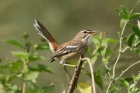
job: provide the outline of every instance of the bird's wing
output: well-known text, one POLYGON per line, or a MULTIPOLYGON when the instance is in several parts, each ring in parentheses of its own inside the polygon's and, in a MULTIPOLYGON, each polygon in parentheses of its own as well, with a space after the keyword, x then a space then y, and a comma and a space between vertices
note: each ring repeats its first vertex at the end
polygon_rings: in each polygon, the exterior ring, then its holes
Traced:
POLYGON ((61 56, 68 54, 68 53, 76 51, 78 47, 78 43, 72 43, 74 44, 69 43, 71 44, 66 45, 68 44, 64 45, 62 45, 59 50, 54 53, 51 58, 50 61, 51 62, 55 61, 55 58, 61 56))

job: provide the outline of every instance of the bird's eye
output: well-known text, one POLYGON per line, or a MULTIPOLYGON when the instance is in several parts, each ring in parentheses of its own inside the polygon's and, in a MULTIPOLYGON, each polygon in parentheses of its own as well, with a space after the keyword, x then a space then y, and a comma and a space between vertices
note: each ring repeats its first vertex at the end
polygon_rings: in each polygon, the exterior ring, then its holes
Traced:
POLYGON ((87 30, 84 30, 81 32, 86 33, 87 33, 87 30))
POLYGON ((87 31, 84 31, 84 33, 87 33, 87 31))

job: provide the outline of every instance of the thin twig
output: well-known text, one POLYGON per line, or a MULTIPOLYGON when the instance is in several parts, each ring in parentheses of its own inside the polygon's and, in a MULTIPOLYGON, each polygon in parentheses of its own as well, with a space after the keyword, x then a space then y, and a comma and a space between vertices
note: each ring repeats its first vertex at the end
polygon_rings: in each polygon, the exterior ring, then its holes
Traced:
POLYGON ((128 67, 123 71, 122 72, 119 76, 120 77, 118 77, 114 80, 117 80, 127 71, 132 67, 135 65, 140 63, 140 61, 137 61, 137 62, 133 64, 128 67))
POLYGON ((138 1, 135 6, 131 9, 130 14, 132 13, 134 9, 140 2, 140 0, 138 0, 138 1))
POLYGON ((129 46, 125 47, 122 51, 123 54, 128 48, 129 50, 129 46))
POLYGON ((95 83, 94 78, 94 72, 91 62, 92 61, 88 58, 84 58, 81 60, 86 61, 87 61, 89 65, 91 73, 92 81, 92 89, 93 93, 96 93, 95 83))
POLYGON ((71 80, 66 93, 73 93, 75 89, 77 86, 78 79, 82 68, 82 65, 84 61, 82 61, 83 55, 80 57, 80 59, 77 66, 76 67, 74 71, 74 73, 71 80))
MULTIPOLYGON (((28 59, 22 59, 23 61, 23 67, 22 71, 23 77, 21 91, 21 93, 25 93, 26 89, 26 84, 24 80, 27 72, 28 64, 27 66, 28 59)), ((25 51, 26 52, 28 53, 30 49, 30 45, 26 43, 25 42, 25 48, 26 46, 25 51)), ((26 40, 24 41, 26 42, 26 40)))
POLYGON ((27 69, 26 62, 23 58, 23 67, 22 71, 23 75, 22 85, 21 89, 21 93, 25 93, 26 88, 26 84, 24 80, 27 69))
POLYGON ((25 93, 26 84, 23 80, 22 84, 22 88, 21 93, 25 93))
POLYGON ((122 36, 124 32, 126 26, 128 22, 128 20, 125 21, 125 22, 122 30, 119 37, 120 39, 119 52, 118 56, 113 67, 113 71, 112 75, 111 80, 106 91, 106 93, 108 93, 110 87, 113 81, 114 81, 115 75, 116 66, 119 61, 120 57, 122 53, 122 36))
POLYGON ((120 35, 120 44, 118 57, 113 67, 113 74, 112 78, 116 77, 115 76, 115 72, 116 66, 119 60, 122 53, 122 36, 123 34, 128 21, 125 21, 124 26, 120 35))

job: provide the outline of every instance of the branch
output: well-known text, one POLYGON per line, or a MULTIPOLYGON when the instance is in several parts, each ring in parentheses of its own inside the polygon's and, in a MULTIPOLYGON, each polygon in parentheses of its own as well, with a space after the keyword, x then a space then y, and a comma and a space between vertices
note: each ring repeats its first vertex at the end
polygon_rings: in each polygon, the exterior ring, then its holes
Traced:
POLYGON ((26 84, 23 80, 22 83, 21 93, 25 93, 26 84))
POLYGON ((128 67, 123 71, 122 72, 119 76, 119 78, 118 76, 115 80, 119 79, 122 75, 132 67, 137 64, 140 63, 140 61, 137 61, 137 62, 133 64, 128 67))
POLYGON ((87 61, 89 65, 91 73, 92 81, 92 89, 94 92, 92 93, 96 93, 95 83, 94 78, 94 72, 91 62, 92 61, 88 58, 84 58, 81 60, 86 61, 87 61))
POLYGON ((69 86, 67 90, 67 93, 73 93, 75 89, 77 86, 78 79, 82 68, 82 65, 84 61, 82 60, 83 56, 83 54, 80 58, 80 59, 77 66, 76 67, 74 71, 74 73, 70 82, 69 86))
MULTIPOLYGON (((124 32, 127 24, 128 23, 128 19, 127 21, 125 21, 123 28, 119 35, 120 40, 118 41, 120 41, 119 48, 119 53, 117 58, 114 64, 112 74, 111 80, 107 88, 106 93, 110 92, 109 91, 109 87, 110 88, 112 83, 114 80, 116 72, 115 73, 116 69, 116 66, 119 61, 120 58, 122 53, 122 40, 123 42, 122 37, 124 32)), ((125 51, 124 49, 123 52, 125 51)))
POLYGON ((77 87, 77 84, 78 80, 82 67, 83 62, 86 61, 87 61, 90 67, 92 79, 92 91, 95 91, 92 93, 96 93, 95 84, 94 78, 94 74, 91 62, 89 58, 83 58, 83 55, 82 58, 81 56, 77 66, 76 67, 74 71, 75 71, 70 82, 69 86, 67 90, 67 93, 73 93, 75 88, 77 87))

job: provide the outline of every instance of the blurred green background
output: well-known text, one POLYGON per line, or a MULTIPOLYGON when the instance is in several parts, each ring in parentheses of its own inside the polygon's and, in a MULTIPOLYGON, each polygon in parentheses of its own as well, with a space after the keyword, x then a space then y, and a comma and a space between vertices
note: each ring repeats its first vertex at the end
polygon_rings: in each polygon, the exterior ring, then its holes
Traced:
MULTIPOLYGON (((0 57, 3 58, 7 58, 11 60, 15 59, 10 52, 11 51, 18 50, 18 49, 4 42, 2 42, 2 40, 9 39, 17 39, 21 41, 22 41, 22 34, 27 31, 30 35, 30 39, 34 41, 36 43, 38 43, 41 37, 41 36, 38 35, 36 30, 34 29, 33 24, 35 19, 39 20, 51 33, 59 43, 60 44, 69 40, 73 38, 78 31, 82 29, 87 29, 96 30, 100 31, 107 32, 107 37, 118 39, 117 32, 121 30, 120 29, 119 25, 120 19, 117 12, 113 9, 120 8, 120 4, 128 8, 129 10, 136 4, 137 0, 84 0, 23 0, 0 0, 0 53, 0 57)), ((37 81, 38 85, 42 86, 46 86, 47 85, 51 82, 53 81, 55 85, 55 89, 51 92, 54 93, 61 93, 68 83, 67 80, 66 75, 63 69, 60 69, 59 63, 58 61, 50 64, 48 60, 52 54, 50 50, 46 50, 48 51, 41 51, 39 55, 43 55, 47 58, 39 63, 41 63, 49 66, 56 74, 54 75, 43 73, 40 75, 37 81)), ((80 78, 81 81, 85 81, 89 79, 90 78, 84 75, 83 74, 83 78, 80 78)), ((93 68, 95 69, 99 69, 101 68, 97 68, 100 63, 101 65, 101 60, 98 60, 100 61, 94 65, 98 65, 93 68)), ((140 6, 139 4, 139 6, 135 8, 134 12, 139 12, 140 6)), ((126 34, 132 31, 128 30, 128 31, 124 33, 126 34)), ((99 93, 103 91, 99 90, 99 93)))

